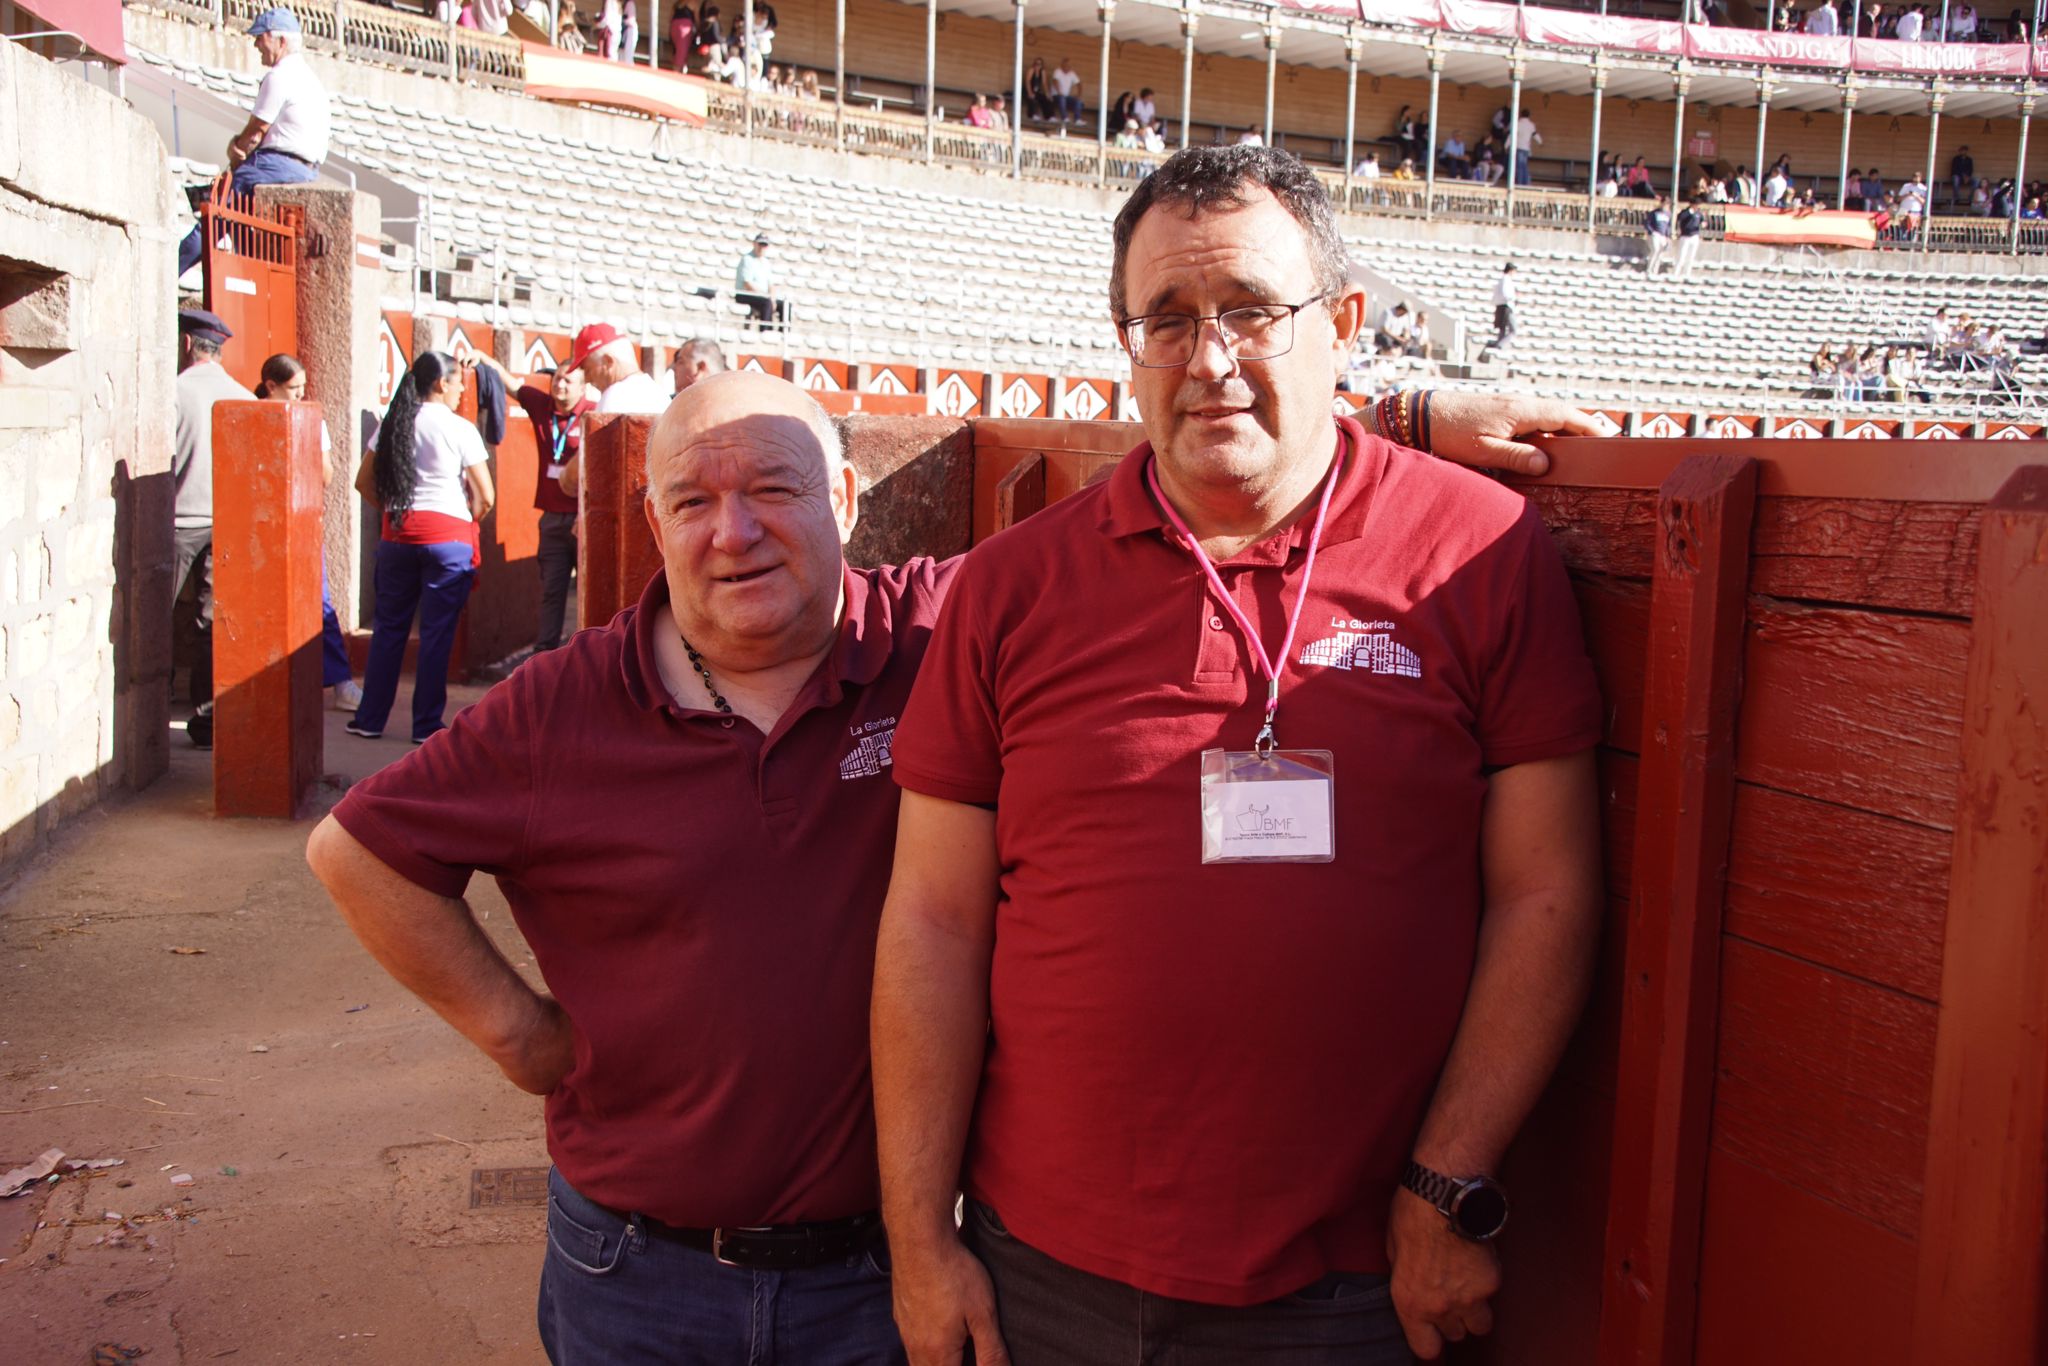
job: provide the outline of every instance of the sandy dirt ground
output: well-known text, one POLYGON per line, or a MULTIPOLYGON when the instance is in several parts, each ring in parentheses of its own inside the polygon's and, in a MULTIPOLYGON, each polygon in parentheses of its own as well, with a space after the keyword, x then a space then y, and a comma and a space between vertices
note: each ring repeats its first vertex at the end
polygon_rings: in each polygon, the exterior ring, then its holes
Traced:
MULTIPOLYGON (((211 759, 174 735, 172 772, 145 791, 81 817, 0 893, 0 1172, 57 1147, 73 1158, 121 1158, 123 1165, 48 1181, 0 1205, 0 1356, 10 1366, 93 1362, 96 1347, 144 1353, 97 1360, 171 1363, 540 1363, 533 1305, 545 1230, 532 1172, 545 1165, 541 1109, 386 976, 355 942, 302 861, 311 822, 217 821, 210 812, 211 759)), ((330 711, 319 815, 347 783, 406 753, 405 740, 352 738, 330 711)), ((533 968, 494 884, 477 878, 470 901, 513 962, 533 968)))

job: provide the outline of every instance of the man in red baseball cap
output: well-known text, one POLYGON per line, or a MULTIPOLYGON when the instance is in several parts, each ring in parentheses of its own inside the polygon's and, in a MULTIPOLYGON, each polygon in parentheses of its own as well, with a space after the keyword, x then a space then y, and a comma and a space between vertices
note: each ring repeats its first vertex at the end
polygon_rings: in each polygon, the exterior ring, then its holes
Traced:
POLYGON ((588 384, 599 392, 595 411, 600 414, 625 413, 660 414, 670 401, 655 379, 641 370, 636 345, 609 323, 593 323, 582 328, 577 334, 566 370, 581 370, 588 384))

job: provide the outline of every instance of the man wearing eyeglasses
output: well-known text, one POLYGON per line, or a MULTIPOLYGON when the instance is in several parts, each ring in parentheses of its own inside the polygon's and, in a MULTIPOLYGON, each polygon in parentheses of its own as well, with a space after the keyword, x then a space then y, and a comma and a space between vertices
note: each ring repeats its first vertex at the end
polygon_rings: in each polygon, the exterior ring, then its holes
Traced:
POLYGON ((879 934, 872 1037, 884 1210, 893 1248, 895 1311, 912 1364, 987 1363, 1405 1363, 1488 1328, 1507 1199, 1493 1174, 1574 1028, 1591 972, 1600 898, 1593 765, 1601 711, 1563 566, 1533 508, 1509 489, 1387 442, 1328 410, 1333 384, 1366 321, 1324 189, 1298 161, 1269 148, 1183 150, 1135 191, 1117 219, 1110 299, 1147 438, 1109 477, 973 550, 955 580, 893 747, 900 806, 896 863, 879 934))

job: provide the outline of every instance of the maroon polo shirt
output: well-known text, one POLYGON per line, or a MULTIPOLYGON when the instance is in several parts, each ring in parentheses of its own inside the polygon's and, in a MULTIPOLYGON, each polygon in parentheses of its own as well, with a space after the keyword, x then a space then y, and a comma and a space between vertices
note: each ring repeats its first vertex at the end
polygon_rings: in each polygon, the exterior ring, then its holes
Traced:
POLYGON ((595 402, 587 398, 579 401, 567 414, 557 413, 551 392, 546 388, 524 384, 516 391, 515 399, 532 423, 539 467, 533 506, 543 512, 575 514, 578 506, 576 496, 564 491, 558 482, 559 467, 579 453, 581 436, 580 416, 596 408, 595 402))
POLYGON ((677 706, 660 681, 652 631, 668 585, 656 574, 635 608, 524 665, 425 746, 350 789, 334 817, 378 858, 413 883, 443 896, 461 896, 474 870, 495 876, 550 988, 576 1027, 576 1062, 546 1103, 549 1152, 567 1180, 594 1201, 687 1227, 766 1225, 843 1217, 878 1205, 867 1025, 875 936, 892 860, 899 791, 889 779, 891 742, 953 566, 919 559, 899 568, 845 573, 846 606, 836 645, 770 736, 743 720, 677 706))
MULTIPOLYGON (((1287 1294, 1331 1271, 1385 1272, 1385 1214, 1464 1006, 1481 908, 1479 828, 1489 769, 1578 752, 1600 736, 1600 704, 1563 565, 1535 511, 1517 494, 1474 473, 1392 445, 1341 419, 1347 454, 1282 684, 1279 743, 1335 753, 1335 860, 1329 863, 1202 865, 1198 757, 1207 748, 1250 749, 1266 692, 1234 623, 1144 487, 1142 445, 1104 481, 976 547, 956 579, 895 747, 897 782, 940 799, 995 804, 1001 880, 991 980, 991 1033, 966 1162, 965 1184, 1022 1239, 1065 1263, 1160 1294, 1240 1306, 1287 1294)), ((1222 581, 1275 650, 1301 586, 1310 517, 1219 565, 1222 581)))

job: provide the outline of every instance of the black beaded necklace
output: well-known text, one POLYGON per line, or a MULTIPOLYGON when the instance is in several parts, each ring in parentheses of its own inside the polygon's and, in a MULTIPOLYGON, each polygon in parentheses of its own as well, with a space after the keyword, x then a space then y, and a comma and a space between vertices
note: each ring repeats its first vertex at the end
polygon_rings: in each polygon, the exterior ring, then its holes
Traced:
POLYGON ((722 713, 730 715, 733 709, 727 700, 719 693, 699 653, 686 637, 681 637, 679 632, 679 638, 685 649, 688 659, 702 680, 717 710, 722 713))

